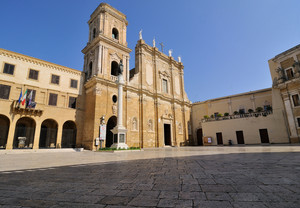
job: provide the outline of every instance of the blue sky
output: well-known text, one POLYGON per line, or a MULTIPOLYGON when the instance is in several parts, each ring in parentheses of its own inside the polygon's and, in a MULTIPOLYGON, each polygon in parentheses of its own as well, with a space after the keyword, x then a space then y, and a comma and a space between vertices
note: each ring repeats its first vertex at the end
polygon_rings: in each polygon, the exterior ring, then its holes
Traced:
MULTIPOLYGON (((184 64, 185 88, 189 98, 192 102, 199 101, 271 87, 272 83, 267 61, 276 55, 300 43, 300 19, 299 12, 300 0, 189 0, 185 1, 175 0, 110 0, 104 1, 126 14, 129 24, 127 30, 127 39, 129 48, 133 49, 130 61, 131 68, 134 68, 134 50, 138 37, 139 30, 143 28, 143 39, 152 46, 152 38, 156 37, 156 43, 164 42, 166 54, 168 49, 173 49, 173 55, 176 59, 180 55, 184 64)), ((62 65, 81 70, 83 65, 83 55, 81 51, 84 47, 88 39, 88 27, 87 22, 91 14, 101 2, 96 0, 42 0, 1 0, 0 23, 1 27, 0 36, 0 47, 62 65)))

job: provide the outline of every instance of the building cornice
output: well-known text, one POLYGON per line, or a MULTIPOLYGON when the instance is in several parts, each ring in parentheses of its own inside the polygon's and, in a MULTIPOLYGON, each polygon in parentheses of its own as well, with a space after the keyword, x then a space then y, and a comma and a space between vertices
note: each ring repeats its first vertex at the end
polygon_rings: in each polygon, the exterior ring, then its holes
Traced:
MULTIPOLYGON (((184 67, 182 63, 177 61, 172 57, 168 56, 160 51, 159 52, 158 48, 150 46, 151 45, 146 44, 144 40, 138 40, 138 42, 136 46, 136 48, 140 47, 142 48, 149 53, 154 53, 154 55, 158 56, 160 59, 170 64, 170 63, 179 69, 183 70, 184 67)), ((136 53, 138 53, 138 50, 136 50, 136 53)))
POLYGON ((106 12, 113 16, 114 17, 118 19, 126 24, 126 26, 128 25, 128 21, 126 19, 126 15, 109 5, 110 4, 105 3, 101 3, 94 11, 90 16, 90 21, 89 19, 88 24, 90 24, 90 22, 94 20, 99 13, 103 13, 106 12))
POLYGON ((287 50, 277 55, 273 58, 271 60, 276 62, 277 61, 285 57, 286 56, 287 56, 293 53, 294 51, 299 50, 300 50, 300 44, 295 46, 294 47, 287 50))
POLYGON ((20 60, 31 63, 37 65, 49 68, 54 69, 61 71, 78 75, 82 75, 82 71, 81 71, 56 64, 46 61, 36 58, 25 55, 15 52, 0 48, 0 56, 4 56, 16 59, 16 60, 20 60))
POLYGON ((101 41, 102 41, 108 44, 124 51, 128 53, 130 53, 132 50, 129 48, 121 44, 116 41, 113 40, 106 37, 101 34, 99 34, 96 38, 92 40, 92 42, 87 43, 86 47, 83 50, 82 48, 82 53, 86 54, 87 52, 95 46, 101 41))
POLYGON ((264 88, 266 89, 262 89, 254 91, 253 91, 237 94, 227 96, 211 99, 204 101, 198 101, 194 103, 191 104, 194 105, 201 104, 205 103, 219 100, 225 99, 228 99, 236 97, 240 97, 241 96, 254 94, 259 93, 265 92, 272 91, 272 88, 264 88))

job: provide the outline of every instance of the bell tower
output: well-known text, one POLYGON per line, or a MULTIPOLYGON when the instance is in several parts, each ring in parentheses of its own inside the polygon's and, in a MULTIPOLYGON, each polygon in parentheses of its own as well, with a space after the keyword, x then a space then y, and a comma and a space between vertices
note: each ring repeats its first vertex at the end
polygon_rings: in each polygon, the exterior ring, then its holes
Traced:
POLYGON ((83 65, 84 79, 85 105, 85 116, 83 144, 85 148, 96 150, 95 141, 99 134, 100 117, 107 123, 107 131, 106 135, 105 146, 110 146, 113 142, 111 130, 115 125, 109 121, 117 120, 117 105, 120 99, 118 96, 118 87, 116 82, 118 78, 118 67, 121 60, 124 66, 123 69, 124 83, 125 87, 129 81, 129 53, 132 51, 127 46, 126 36, 128 23, 124 14, 109 5, 105 3, 101 3, 91 15, 88 22, 89 28, 88 43, 82 51, 84 55, 84 67, 83 65))
POLYGON ((98 76, 107 80, 115 81, 117 78, 117 65, 122 59, 124 66, 124 74, 125 82, 129 82, 129 54, 132 50, 127 47, 126 35, 128 22, 125 15, 119 11, 109 5, 105 3, 101 3, 91 15, 88 22, 89 28, 89 35, 88 42, 86 46, 82 51, 84 54, 84 66, 85 80, 87 81, 94 76, 98 76))

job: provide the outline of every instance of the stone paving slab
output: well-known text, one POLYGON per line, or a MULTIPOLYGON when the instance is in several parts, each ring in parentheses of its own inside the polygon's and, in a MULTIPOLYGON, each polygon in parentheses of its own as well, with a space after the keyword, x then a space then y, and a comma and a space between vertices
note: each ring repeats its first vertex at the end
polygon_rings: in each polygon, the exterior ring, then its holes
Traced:
POLYGON ((108 208, 135 207, 209 207, 215 208, 234 207, 242 208, 255 207, 300 207, 300 152, 294 145, 291 150, 288 146, 283 146, 282 151, 278 151, 278 147, 269 146, 254 152, 251 146, 248 150, 245 146, 240 150, 229 147, 220 149, 212 148, 213 154, 204 153, 208 148, 175 148, 148 150, 138 153, 107 154, 110 158, 103 159, 103 155, 91 152, 66 153, 40 153, 38 158, 35 153, 0 155, 0 208, 5 207, 104 207, 108 208), (19 160, 14 163, 13 159, 19 159, 23 156, 23 170, 8 163, 19 165, 19 160), (52 160, 60 160, 55 163, 44 164, 52 160), (30 163, 26 167, 26 162, 32 160, 38 160, 30 163), (76 161, 71 164, 70 156, 76 161))

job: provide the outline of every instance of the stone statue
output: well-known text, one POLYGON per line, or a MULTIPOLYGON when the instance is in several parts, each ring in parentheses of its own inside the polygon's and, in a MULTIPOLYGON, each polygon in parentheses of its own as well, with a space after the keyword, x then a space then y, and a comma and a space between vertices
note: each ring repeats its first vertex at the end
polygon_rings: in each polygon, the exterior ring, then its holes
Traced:
POLYGON ((139 39, 142 40, 142 28, 139 32, 139 39))
POLYGON ((156 43, 155 42, 155 38, 154 36, 153 42, 153 46, 154 48, 156 43))
POLYGON ((118 69, 118 75, 121 74, 123 74, 123 64, 121 59, 120 62, 118 69))
POLYGON ((178 62, 182 63, 181 62, 181 58, 182 57, 178 56, 178 62))
POLYGON ((172 50, 170 48, 169 53, 169 57, 173 56, 172 55, 172 50))

